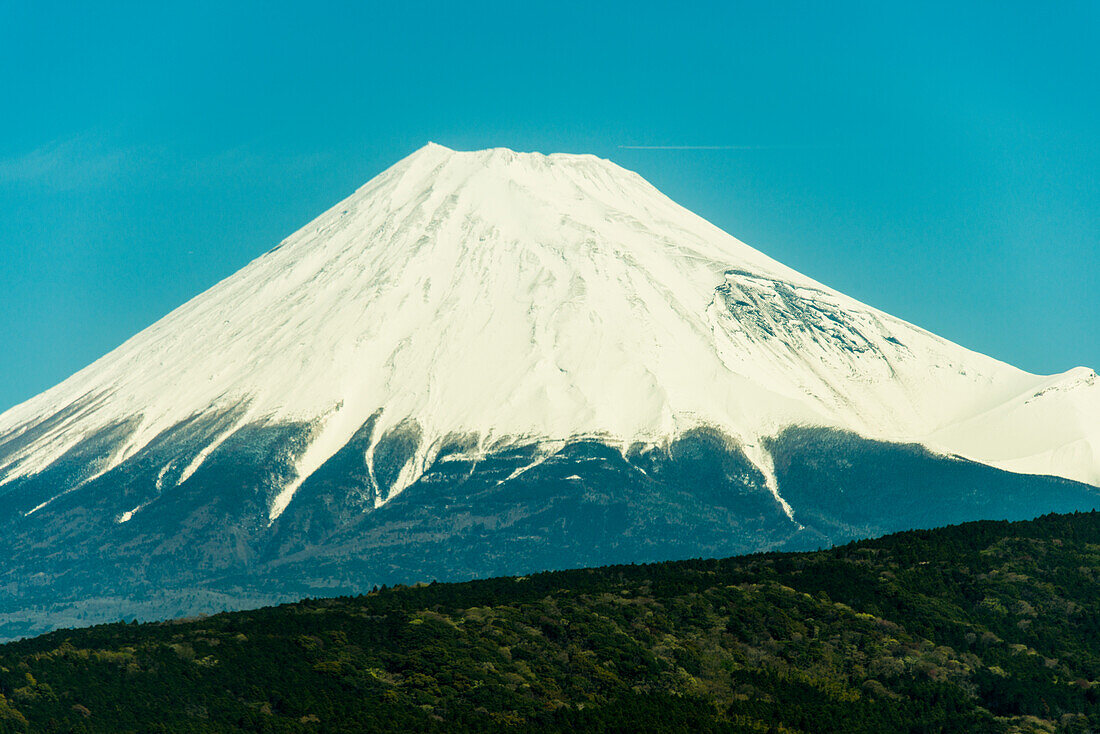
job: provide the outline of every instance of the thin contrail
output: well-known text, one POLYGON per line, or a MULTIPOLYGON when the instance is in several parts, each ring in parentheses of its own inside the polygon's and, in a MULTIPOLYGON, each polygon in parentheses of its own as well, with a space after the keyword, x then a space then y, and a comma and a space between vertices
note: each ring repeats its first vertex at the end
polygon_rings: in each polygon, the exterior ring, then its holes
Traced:
POLYGON ((729 145, 619 145, 619 149, 642 150, 743 150, 756 149, 769 146, 729 145))
POLYGON ((821 148, 825 146, 805 145, 619 145, 617 148, 631 150, 764 150, 821 148))

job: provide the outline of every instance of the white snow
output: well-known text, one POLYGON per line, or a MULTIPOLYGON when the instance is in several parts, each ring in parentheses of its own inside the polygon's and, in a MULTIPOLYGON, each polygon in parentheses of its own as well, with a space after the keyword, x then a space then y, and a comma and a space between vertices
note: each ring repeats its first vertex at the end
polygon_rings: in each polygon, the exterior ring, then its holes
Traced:
POLYGON ((24 512, 24 517, 28 517, 34 514, 39 510, 43 508, 56 498, 52 498, 37 505, 25 513, 24 512))
POLYGON ((116 523, 121 524, 127 522, 132 519, 135 513, 140 511, 144 505, 138 505, 130 510, 122 513, 116 520, 116 523))
POLYGON ((1079 367, 1062 374, 1048 378, 989 410, 946 427, 927 438, 930 445, 980 459, 986 463, 1016 472, 1060 475, 1100 486, 1100 381, 1094 371, 1079 367))
MULTIPOLYGON (((296 488, 351 437, 370 415, 382 410, 375 438, 410 417, 419 423, 425 447, 403 472, 395 491, 417 478, 446 434, 477 433, 484 447, 501 440, 562 440, 581 435, 659 443, 699 423, 719 426, 749 445, 794 423, 845 427, 872 437, 912 440, 1017 471, 1051 473, 1100 485, 1100 386, 1075 372, 1053 378, 1034 376, 956 345, 838 293, 767 257, 674 203, 632 172, 594 156, 522 153, 499 149, 465 153, 430 144, 387 170, 270 251, 54 388, 0 415, 0 437, 19 432, 71 405, 80 405, 75 415, 0 462, 0 483, 43 470, 86 434, 139 415, 139 427, 104 469, 126 460, 161 432, 190 417, 247 403, 247 420, 308 421, 317 427, 292 480, 269 508, 272 520, 292 501, 296 488)), ((178 480, 183 483, 229 433, 220 433, 190 462, 178 480)), ((754 456, 769 477, 768 459, 754 456)))

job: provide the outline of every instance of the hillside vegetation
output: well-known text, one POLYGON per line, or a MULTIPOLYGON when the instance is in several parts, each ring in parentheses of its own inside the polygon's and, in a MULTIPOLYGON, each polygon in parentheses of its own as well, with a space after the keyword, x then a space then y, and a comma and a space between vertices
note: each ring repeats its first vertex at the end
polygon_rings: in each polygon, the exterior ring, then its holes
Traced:
POLYGON ((54 633, 0 647, 0 730, 104 732, 562 731, 841 732, 1089 732, 1100 728, 1100 514, 1092 512, 1019 522, 979 522, 930 531, 909 532, 823 551, 600 568, 462 583, 383 589, 362 597, 308 600, 283 606, 166 623, 116 624, 54 633))

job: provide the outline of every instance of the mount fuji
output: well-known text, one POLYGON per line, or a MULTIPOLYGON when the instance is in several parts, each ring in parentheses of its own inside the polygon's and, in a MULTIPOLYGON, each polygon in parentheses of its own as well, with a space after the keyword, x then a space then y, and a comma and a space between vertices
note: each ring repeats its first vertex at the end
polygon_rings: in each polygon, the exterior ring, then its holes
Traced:
POLYGON ((573 566, 814 547, 880 533, 979 518, 1015 518, 1100 506, 1100 381, 1091 369, 1038 377, 952 343, 798 274, 674 203, 637 175, 595 156, 452 150, 431 143, 390 168, 270 251, 55 387, 0 416, 0 637, 129 616, 150 618, 367 589, 374 584, 465 578, 573 566))

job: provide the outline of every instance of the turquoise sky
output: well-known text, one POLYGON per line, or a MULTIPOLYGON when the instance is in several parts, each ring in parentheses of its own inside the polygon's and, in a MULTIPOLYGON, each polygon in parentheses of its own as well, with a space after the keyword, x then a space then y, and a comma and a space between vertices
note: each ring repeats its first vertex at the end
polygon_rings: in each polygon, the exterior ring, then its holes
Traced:
POLYGON ((593 3, 206 3, 1 3, 0 11, 0 411, 53 385, 272 246, 393 162, 431 140, 459 149, 506 146, 522 150, 592 152, 639 172, 668 195, 741 239, 820 281, 971 348, 1039 373, 1059 372, 1079 364, 1100 368, 1100 51, 1100 3, 593 3))

